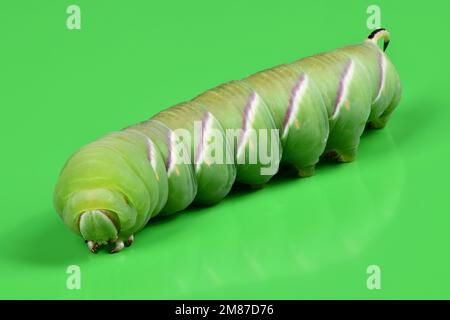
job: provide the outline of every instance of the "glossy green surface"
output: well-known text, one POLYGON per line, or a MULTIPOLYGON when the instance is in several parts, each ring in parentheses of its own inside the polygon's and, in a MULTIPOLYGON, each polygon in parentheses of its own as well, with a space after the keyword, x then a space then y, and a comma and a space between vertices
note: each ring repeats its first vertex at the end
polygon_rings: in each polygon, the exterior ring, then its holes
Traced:
POLYGON ((448 206, 450 115, 448 44, 446 37, 449 2, 435 0, 417 4, 404 1, 380 1, 382 25, 390 29, 392 38, 388 53, 400 75, 404 91, 401 103, 385 129, 363 135, 357 162, 341 165, 324 163, 318 167, 314 177, 306 179, 291 178, 288 173, 275 179, 262 191, 236 190, 220 204, 210 208, 192 209, 179 215, 155 222, 139 233, 133 246, 116 255, 90 253, 81 240, 64 226, 52 208, 52 193, 57 176, 64 162, 74 150, 106 133, 145 119, 162 109, 191 98, 204 90, 231 79, 238 79, 259 70, 323 51, 362 41, 370 31, 366 27, 366 10, 371 1, 284 1, 188 2, 138 1, 116 4, 110 1, 77 1, 82 13, 82 30, 66 29, 66 9, 73 1, 2 1, 0 13, 2 38, 0 56, 0 101, 2 120, 0 247, 0 298, 369 298, 450 298, 450 218, 448 206), (74 264, 81 267, 81 290, 68 290, 66 268, 74 264), (367 290, 368 265, 378 265, 381 269, 381 290, 367 290))

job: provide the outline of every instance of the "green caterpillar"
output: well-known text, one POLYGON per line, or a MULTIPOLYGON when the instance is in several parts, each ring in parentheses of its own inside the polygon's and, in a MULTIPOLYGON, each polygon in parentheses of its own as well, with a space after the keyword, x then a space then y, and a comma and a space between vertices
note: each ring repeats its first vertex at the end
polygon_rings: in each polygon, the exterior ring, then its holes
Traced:
POLYGON ((161 112, 149 120, 107 135, 79 149, 66 163, 59 177, 54 194, 54 206, 66 225, 84 238, 90 250, 95 253, 101 245, 113 244, 112 254, 133 243, 135 234, 157 215, 167 215, 183 210, 192 203, 206 205, 215 204, 227 195, 235 181, 254 186, 264 185, 277 171, 280 162, 295 166, 301 177, 311 176, 321 155, 334 156, 339 163, 355 160, 361 134, 366 127, 383 128, 400 100, 401 88, 397 72, 384 52, 389 44, 389 32, 385 29, 377 29, 364 42, 275 67, 255 74, 241 80, 228 82, 209 90, 190 101, 182 103, 161 112), (384 39, 383 51, 377 45, 378 39, 384 39))

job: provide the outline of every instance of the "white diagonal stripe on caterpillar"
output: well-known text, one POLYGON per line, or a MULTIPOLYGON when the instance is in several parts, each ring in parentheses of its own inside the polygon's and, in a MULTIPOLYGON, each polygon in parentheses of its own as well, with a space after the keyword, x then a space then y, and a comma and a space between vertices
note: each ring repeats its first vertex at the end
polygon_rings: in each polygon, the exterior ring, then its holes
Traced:
POLYGON ((299 78, 296 83, 292 90, 288 107, 286 114, 283 133, 283 138, 286 137, 289 131, 289 128, 292 124, 297 116, 299 109, 299 105, 301 102, 306 91, 308 84, 308 77, 304 72, 299 78))
POLYGON ((176 141, 175 139, 176 139, 175 135, 171 129, 168 133, 168 138, 167 136, 168 142, 168 152, 167 171, 168 175, 170 176, 174 169, 176 165, 175 166, 176 161, 174 159, 174 145, 176 141))
POLYGON ((155 146, 151 139, 146 135, 139 131, 138 130, 130 129, 130 132, 132 132, 141 136, 145 139, 146 143, 147 151, 147 158, 150 163, 150 165, 158 180, 159 180, 159 177, 157 171, 157 162, 155 151, 155 146))
POLYGON ((147 156, 153 170, 156 170, 156 165, 157 167, 154 151, 154 145, 152 141, 148 138, 147 139, 147 156))
POLYGON ((186 144, 190 146, 191 141, 189 132, 183 129, 177 129, 173 130, 170 130, 168 136, 169 145, 168 146, 168 159, 167 170, 169 177, 174 171, 178 176, 180 173, 178 165, 183 164, 191 164, 191 158, 188 152, 186 144), (189 139, 189 141, 184 141, 185 137, 189 139))
POLYGON ((250 130, 252 127, 253 122, 261 99, 257 92, 253 91, 249 97, 246 104, 244 108, 243 121, 243 131, 241 135, 239 140, 237 153, 237 157, 240 157, 243 151, 247 142, 249 135, 250 130))
POLYGON ((197 173, 201 168, 201 164, 203 163, 205 159, 206 145, 208 142, 207 140, 209 136, 209 134, 212 128, 212 121, 213 119, 210 112, 206 112, 205 116, 202 120, 201 133, 201 137, 198 143, 196 155, 195 169, 197 173))
POLYGON ((354 61, 350 58, 340 76, 339 81, 339 86, 338 86, 336 102, 331 119, 335 119, 339 114, 343 104, 347 97, 348 93, 349 86, 353 77, 354 71, 354 61))

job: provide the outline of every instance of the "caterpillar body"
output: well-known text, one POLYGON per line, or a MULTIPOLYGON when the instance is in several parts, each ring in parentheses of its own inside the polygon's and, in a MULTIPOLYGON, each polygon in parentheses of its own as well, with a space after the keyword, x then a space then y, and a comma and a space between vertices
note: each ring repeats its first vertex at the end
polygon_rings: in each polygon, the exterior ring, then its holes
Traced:
POLYGON ((83 147, 73 154, 64 166, 59 176, 54 194, 54 206, 65 224, 76 233, 83 237, 89 248, 94 253, 103 245, 112 244, 112 253, 117 252, 133 242, 135 234, 157 215, 168 215, 183 210, 192 203, 207 205, 217 203, 226 196, 236 181, 253 186, 264 185, 277 171, 280 163, 285 163, 296 167, 301 177, 311 176, 321 155, 333 155, 340 163, 355 160, 361 134, 366 127, 383 128, 400 100, 401 88, 397 71, 384 52, 390 42, 387 29, 377 29, 364 42, 306 58, 257 73, 238 81, 231 81, 211 89, 189 101, 164 110, 148 120, 107 135, 83 147), (267 170, 263 154, 270 155, 272 170, 267 170), (377 45, 378 39, 384 39, 383 51, 377 45), (252 161, 247 161, 251 154, 256 154, 252 161), (183 135, 176 133, 183 129, 183 135))

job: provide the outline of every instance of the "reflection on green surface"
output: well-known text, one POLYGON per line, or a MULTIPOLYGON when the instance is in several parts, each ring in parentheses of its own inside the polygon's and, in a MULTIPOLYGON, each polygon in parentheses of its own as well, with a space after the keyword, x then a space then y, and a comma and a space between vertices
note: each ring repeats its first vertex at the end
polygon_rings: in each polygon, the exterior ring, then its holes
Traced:
POLYGON ((1 52, 2 90, 0 102, 4 109, 2 168, 2 208, 0 242, 0 298, 449 298, 450 278, 448 193, 449 167, 450 102, 448 96, 447 43, 441 41, 448 4, 440 1, 424 4, 380 1, 383 24, 391 29, 392 37, 389 54, 399 71, 405 89, 403 101, 385 130, 367 132, 362 139, 358 161, 341 165, 322 163, 313 178, 297 179, 285 172, 259 191, 237 189, 218 206, 191 209, 177 216, 156 221, 137 236, 135 245, 119 255, 90 254, 80 239, 69 233, 51 207, 51 195, 59 168, 73 150, 100 135, 146 118, 163 108, 187 99, 216 84, 280 63, 361 40, 366 36, 365 22, 367 6, 373 3, 347 1, 344 11, 342 3, 293 1, 246 3, 180 3, 175 6, 159 2, 111 6, 105 1, 78 1, 85 19, 79 32, 66 30, 64 24, 66 4, 10 2, 0 11, 0 26, 4 33, 4 46, 13 49, 1 52), (82 290, 66 290, 66 268, 73 263, 81 267, 82 290), (368 265, 380 265, 382 290, 368 290, 366 286, 368 265), (425 27, 411 32, 411 21, 419 21, 425 27), (429 47, 418 46, 417 39, 426 38, 429 47), (330 28, 340 25, 330 38, 330 28))

